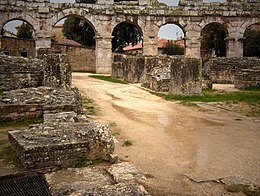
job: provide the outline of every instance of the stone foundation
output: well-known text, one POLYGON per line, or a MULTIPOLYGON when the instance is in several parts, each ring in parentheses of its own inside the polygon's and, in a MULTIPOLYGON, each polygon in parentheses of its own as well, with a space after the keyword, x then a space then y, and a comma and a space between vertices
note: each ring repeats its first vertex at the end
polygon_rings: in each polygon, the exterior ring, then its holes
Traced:
POLYGON ((82 164, 82 161, 87 160, 109 160, 112 153, 113 155, 114 147, 114 142, 113 137, 107 125, 99 124, 81 117, 77 117, 75 113, 57 113, 45 118, 48 119, 53 119, 50 121, 46 120, 43 124, 33 125, 28 129, 21 131, 9 131, 9 140, 13 147, 24 168, 29 169, 46 169, 71 167, 82 164), (52 120, 56 118, 57 116, 57 120, 52 120))
POLYGON ((53 113, 67 111, 74 111, 79 114, 83 112, 81 101, 81 97, 78 90, 74 89, 70 91, 68 90, 56 89, 49 87, 40 87, 36 88, 27 88, 16 90, 8 91, 4 92, 3 96, 0 96, 0 121, 12 120, 16 120, 24 118, 42 117, 44 112, 53 113))
POLYGON ((235 80, 234 84, 236 88, 242 89, 247 87, 251 87, 260 86, 260 66, 257 66, 250 69, 243 69, 239 72, 235 74, 235 80))
POLYGON ((202 83, 201 78, 202 73, 201 60, 194 58, 185 58, 181 56, 170 57, 168 56, 139 56, 115 55, 114 58, 114 62, 112 68, 112 76, 121 78, 129 82, 136 83, 134 82, 141 83, 143 87, 148 88, 155 91, 168 92, 175 94, 190 95, 201 95, 201 88, 202 83))

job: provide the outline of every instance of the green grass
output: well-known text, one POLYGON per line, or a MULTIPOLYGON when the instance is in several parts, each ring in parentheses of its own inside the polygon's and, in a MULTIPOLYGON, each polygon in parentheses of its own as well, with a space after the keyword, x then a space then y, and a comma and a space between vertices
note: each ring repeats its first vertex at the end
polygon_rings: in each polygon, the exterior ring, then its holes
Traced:
POLYGON ((260 92, 259 88, 254 90, 243 90, 236 92, 224 93, 220 93, 215 90, 203 90, 203 95, 201 96, 187 96, 175 95, 152 92, 151 93, 153 94, 161 97, 167 100, 171 101, 176 100, 186 102, 232 102, 230 103, 237 102, 243 102, 251 104, 260 104, 260 92))
POLYGON ((110 128, 113 136, 117 136, 121 134, 121 130, 118 128, 116 123, 114 122, 110 122, 109 125, 110 128))
POLYGON ((90 75, 88 76, 93 78, 102 80, 114 83, 127 84, 128 84, 128 82, 115 78, 111 76, 97 75, 90 75))
POLYGON ((3 94, 3 90, 0 89, 0 96, 4 95, 3 94))
POLYGON ((32 124, 44 123, 43 122, 43 118, 39 117, 41 118, 34 117, 36 118, 25 118, 17 120, 11 121, 0 121, 0 129, 3 128, 10 127, 14 128, 18 127, 16 128, 23 127, 27 127, 32 124))
POLYGON ((27 128, 31 124, 40 123, 44 122, 42 118, 25 118, 20 120, 14 121, 8 121, 0 122, 0 159, 6 160, 5 161, 6 163, 10 163, 16 166, 17 167, 21 167, 20 162, 16 155, 15 151, 12 148, 10 143, 8 139, 8 131, 11 130, 23 130, 27 128))
POLYGON ((130 140, 126 140, 123 142, 123 146, 132 146, 133 144, 134 143, 130 140))
POLYGON ((96 115, 97 113, 97 109, 94 104, 94 101, 91 99, 87 97, 82 97, 82 104, 85 109, 85 114, 88 115, 96 115))

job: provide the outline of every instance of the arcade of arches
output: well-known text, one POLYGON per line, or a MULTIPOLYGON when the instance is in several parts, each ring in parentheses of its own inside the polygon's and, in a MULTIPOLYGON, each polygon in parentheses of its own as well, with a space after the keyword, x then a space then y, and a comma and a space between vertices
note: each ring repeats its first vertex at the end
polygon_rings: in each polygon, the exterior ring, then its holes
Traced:
POLYGON ((30 0, 26 1, 18 0, 4 0, 0 2, 0 29, 10 20, 18 19, 26 21, 34 28, 35 42, 36 50, 51 48, 51 32, 54 25, 60 20, 71 15, 79 17, 85 20, 92 26, 95 33, 96 51, 95 49, 96 59, 96 71, 100 73, 110 73, 112 61, 112 32, 117 25, 123 22, 127 22, 135 25, 142 32, 143 50, 144 55, 158 55, 157 39, 158 33, 161 26, 168 23, 178 24, 184 32, 185 37, 185 57, 200 57, 202 48, 202 38, 203 30, 210 24, 218 24, 222 26, 225 33, 224 38, 226 45, 224 53, 226 57, 243 57, 243 51, 244 34, 247 28, 253 25, 260 23, 260 4, 258 1, 246 0, 228 0, 224 3, 206 3, 201 0, 179 0, 179 6, 169 6, 159 3, 155 0, 143 0, 123 2, 111 0, 98 0, 92 3, 50 3, 49 0, 30 0))

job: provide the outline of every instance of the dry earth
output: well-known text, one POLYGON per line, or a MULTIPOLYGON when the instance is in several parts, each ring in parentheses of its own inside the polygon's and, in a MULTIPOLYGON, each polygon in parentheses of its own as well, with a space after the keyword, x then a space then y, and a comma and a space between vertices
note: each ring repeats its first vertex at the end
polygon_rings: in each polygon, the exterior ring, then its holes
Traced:
POLYGON ((150 178, 143 184, 154 195, 242 195, 242 193, 231 193, 226 191, 221 184, 214 182, 215 180, 231 176, 238 177, 242 177, 249 180, 259 186, 260 182, 260 122, 249 118, 238 117, 232 113, 224 112, 220 110, 201 110, 200 108, 183 106, 177 102, 169 102, 151 94, 135 85, 131 84, 127 85, 111 83, 91 78, 86 73, 73 73, 73 84, 79 88, 82 94, 93 99, 99 110, 96 120, 105 123, 109 123, 116 126, 118 143, 116 147, 116 152, 120 158, 128 161, 145 173, 150 178), (132 145, 127 147, 122 145, 125 140, 132 141, 132 145))

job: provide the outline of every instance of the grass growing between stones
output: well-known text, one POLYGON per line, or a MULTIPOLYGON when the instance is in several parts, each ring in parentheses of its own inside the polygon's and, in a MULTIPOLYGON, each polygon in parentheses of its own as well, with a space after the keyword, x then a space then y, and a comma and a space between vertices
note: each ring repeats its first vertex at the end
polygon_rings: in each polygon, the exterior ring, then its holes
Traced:
POLYGON ((128 84, 128 82, 115 78, 111 76, 97 75, 90 75, 88 76, 93 78, 102 80, 114 83, 127 84, 128 84))
POLYGON ((0 122, 0 159, 6 160, 5 161, 6 163, 10 163, 16 166, 16 167, 20 167, 20 163, 19 160, 16 155, 14 150, 12 148, 10 143, 8 139, 8 131, 13 130, 23 130, 27 128, 30 124, 34 124, 43 122, 43 119, 41 118, 36 118, 26 119, 28 118, 17 121, 10 121, 0 122))
POLYGON ((260 115, 260 88, 258 87, 252 87, 254 88, 249 88, 245 89, 235 92, 222 92, 212 89, 203 90, 203 95, 201 96, 187 96, 175 95, 152 92, 150 92, 150 93, 161 97, 169 101, 180 101, 184 105, 191 106, 195 106, 196 102, 222 102, 226 104, 224 105, 230 106, 234 106, 238 112, 240 112, 246 115, 246 116, 255 117, 259 117, 260 115))
POLYGON ((96 115, 97 113, 97 109, 95 105, 93 100, 87 97, 82 97, 82 104, 85 110, 85 114, 88 115, 96 115))
POLYGON ((0 96, 4 95, 3 94, 3 90, 0 90, 0 96))

